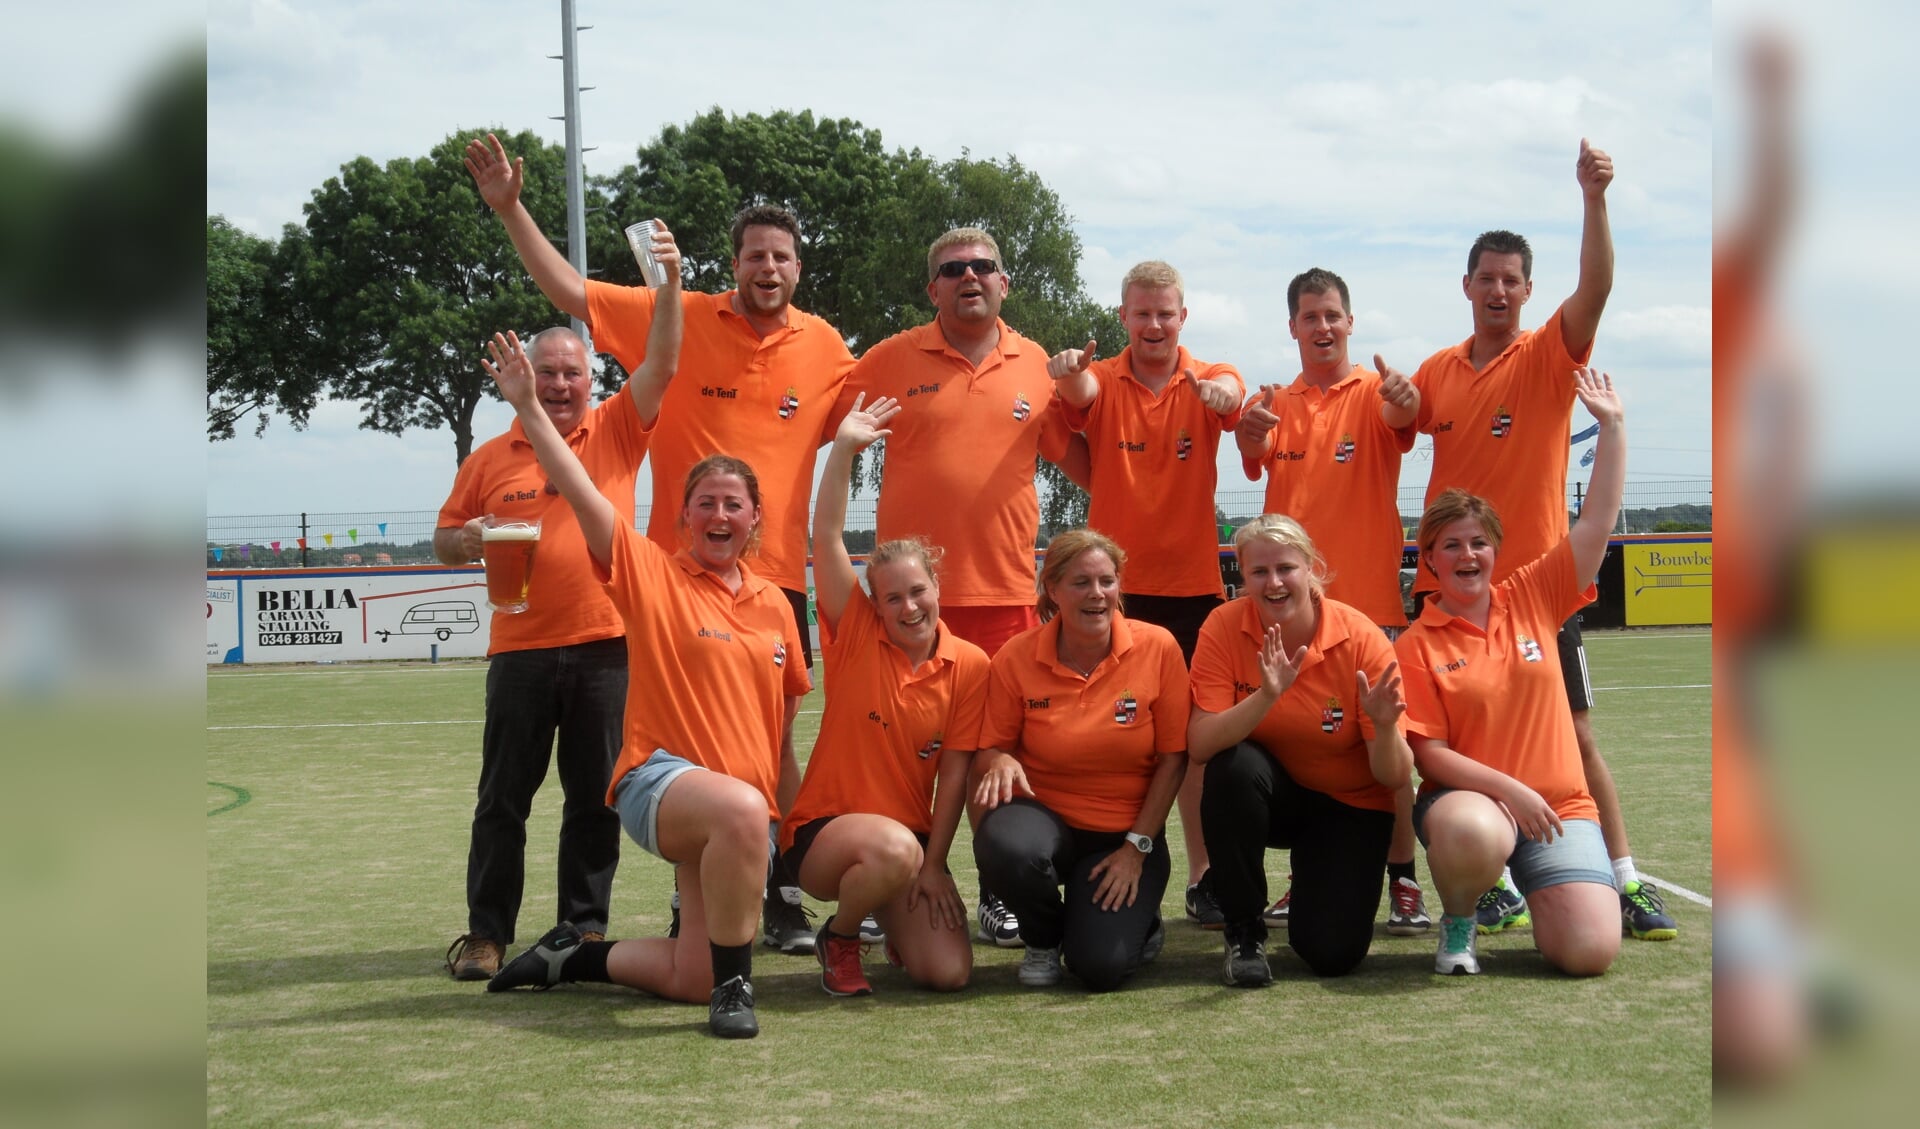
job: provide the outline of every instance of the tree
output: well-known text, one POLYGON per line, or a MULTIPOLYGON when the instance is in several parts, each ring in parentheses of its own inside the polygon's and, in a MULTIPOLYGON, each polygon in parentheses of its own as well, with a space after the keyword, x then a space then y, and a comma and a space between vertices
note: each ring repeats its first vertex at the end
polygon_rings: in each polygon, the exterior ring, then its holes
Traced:
POLYGON ((250 414, 255 415, 255 435, 264 431, 275 407, 298 428, 303 428, 323 386, 318 372, 309 361, 313 319, 302 312, 290 282, 295 263, 304 255, 304 232, 290 224, 278 243, 251 235, 218 216, 207 217, 206 341, 208 434, 210 439, 232 438, 236 424, 250 414))

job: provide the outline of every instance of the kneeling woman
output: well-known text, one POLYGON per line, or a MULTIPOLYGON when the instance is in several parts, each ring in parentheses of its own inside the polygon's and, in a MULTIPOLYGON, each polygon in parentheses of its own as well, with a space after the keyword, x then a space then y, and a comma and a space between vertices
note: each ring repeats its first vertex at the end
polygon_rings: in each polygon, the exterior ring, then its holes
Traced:
POLYGON ((1582 368, 1575 373, 1576 392, 1600 427, 1590 489, 1580 518, 1564 541, 1495 585, 1490 583, 1502 534, 1498 516, 1486 501, 1459 490, 1447 490, 1428 507, 1417 530, 1420 552, 1437 579, 1438 594, 1396 644, 1406 684, 1407 728, 1423 781, 1414 819, 1444 911, 1435 969, 1442 974, 1476 974, 1475 903, 1509 865, 1531 909, 1535 942, 1548 963, 1570 975, 1598 975, 1612 965, 1622 936, 1619 901, 1593 798, 1587 788, 1555 645, 1559 625, 1593 597, 1593 583, 1621 502, 1625 459, 1623 411, 1609 377, 1582 368))
POLYGON ((488 984, 491 991, 572 981, 614 982, 684 1002, 709 1002, 709 1029, 723 1038, 758 1034, 751 983, 751 953, 767 871, 782 756, 799 699, 811 688, 793 615, 782 591, 741 562, 759 535, 762 515, 760 487, 750 466, 726 455, 711 455, 694 466, 687 477, 679 528, 689 547, 670 555, 621 520, 541 410, 529 366, 515 339, 503 354, 497 343, 495 376, 554 485, 573 507, 598 574, 624 621, 631 671, 622 745, 608 797, 635 843, 674 865, 682 904, 678 937, 583 943, 571 924, 562 924, 500 970, 488 984))
POLYGON ((1381 876, 1391 842, 1395 792, 1410 778, 1413 756, 1400 727, 1402 704, 1392 646, 1365 614, 1324 596, 1325 566, 1303 528, 1290 517, 1264 514, 1236 532, 1234 542, 1246 594, 1213 611, 1201 629, 1192 667, 1194 710, 1189 726, 1189 758, 1205 768, 1202 813, 1215 893, 1226 919, 1225 981, 1235 986, 1262 986, 1273 978, 1266 957, 1264 848, 1291 847, 1292 886, 1289 943, 1317 975, 1335 976, 1349 973, 1367 954, 1382 891, 1381 876))
POLYGON ((1185 773, 1189 685, 1181 649, 1167 629, 1123 618, 1120 596, 1124 552, 1103 534, 1083 529, 1061 533, 1046 547, 1037 606, 1042 624, 1010 640, 993 658, 975 799, 984 812, 973 843, 981 878, 1018 917, 1026 952, 1017 976, 1028 987, 1058 983, 1063 965, 1093 991, 1111 990, 1158 952, 1165 935, 1159 912, 1170 869, 1163 826, 1185 773))
POLYGON ((980 737, 989 663, 982 649, 954 635, 941 623, 934 551, 918 540, 893 540, 875 547, 865 573, 873 595, 863 592, 842 538, 854 454, 888 434, 883 425, 900 409, 897 401, 882 397, 864 412, 858 397, 836 434, 820 484, 814 526, 816 600, 824 645, 826 702, 822 723, 799 794, 781 832, 781 848, 808 895, 838 904, 814 945, 824 990, 839 997, 871 993, 861 966, 860 923, 871 912, 886 933, 886 953, 918 985, 948 992, 966 986, 972 967, 966 909, 945 863, 964 807, 968 764, 980 737))

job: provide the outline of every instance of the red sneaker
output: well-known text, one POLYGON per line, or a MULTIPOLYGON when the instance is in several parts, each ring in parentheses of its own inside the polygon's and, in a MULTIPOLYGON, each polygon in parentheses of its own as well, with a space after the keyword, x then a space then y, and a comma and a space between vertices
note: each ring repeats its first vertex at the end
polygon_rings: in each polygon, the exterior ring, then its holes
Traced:
POLYGON ((821 966, 821 985, 828 994, 838 997, 864 996, 872 994, 872 987, 865 977, 861 965, 862 944, 858 938, 843 938, 836 936, 823 923, 815 938, 814 952, 821 966))

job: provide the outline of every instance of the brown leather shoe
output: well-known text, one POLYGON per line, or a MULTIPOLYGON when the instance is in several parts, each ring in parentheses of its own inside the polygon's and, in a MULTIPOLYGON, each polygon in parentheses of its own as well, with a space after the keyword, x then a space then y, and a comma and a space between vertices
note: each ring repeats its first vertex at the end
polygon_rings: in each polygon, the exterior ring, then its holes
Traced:
POLYGON ((465 934, 456 939, 450 947, 446 958, 447 966, 453 978, 460 981, 481 981, 489 979, 500 969, 504 952, 500 942, 470 934, 465 934))

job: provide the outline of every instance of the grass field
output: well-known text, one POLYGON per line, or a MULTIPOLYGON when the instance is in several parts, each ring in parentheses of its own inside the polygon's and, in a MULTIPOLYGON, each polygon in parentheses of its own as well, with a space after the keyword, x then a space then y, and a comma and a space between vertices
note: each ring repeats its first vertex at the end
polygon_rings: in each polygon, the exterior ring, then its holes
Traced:
MULTIPOLYGON (((1025 991, 1013 979, 1020 953, 977 946, 974 985, 956 996, 919 993, 874 955, 867 961, 876 996, 847 1002, 823 994, 813 959, 757 950, 755 977, 763 1035, 737 1044, 707 1037, 704 1010, 598 985, 496 995, 446 976, 442 953, 464 926, 464 865, 478 758, 484 663, 210 669, 207 692, 207 1111, 217 1124, 494 1125, 1397 1125, 1705 1124, 1711 1117, 1711 922, 1707 908, 1669 896, 1682 935, 1665 945, 1628 941, 1607 977, 1573 982, 1547 969, 1524 932, 1482 938, 1480 978, 1434 977, 1432 939, 1378 936, 1369 959, 1350 978, 1316 981, 1275 935, 1275 985, 1257 992, 1220 984, 1221 938, 1184 923, 1176 857, 1166 952, 1122 991, 1097 997, 1071 986, 1025 991)), ((1711 897, 1709 637, 1697 632, 1589 634, 1598 733, 1621 790, 1641 870, 1711 897)), ((672 872, 627 843, 614 893, 614 936, 663 932, 672 872)), ((529 829, 528 885, 517 945, 530 944, 551 922, 559 788, 550 778, 529 829)), ((965 827, 950 860, 965 896, 976 889, 965 827)), ((818 692, 802 706, 802 756, 818 723, 818 692)), ((1273 852, 1268 875, 1283 879, 1286 860, 1273 852)))

